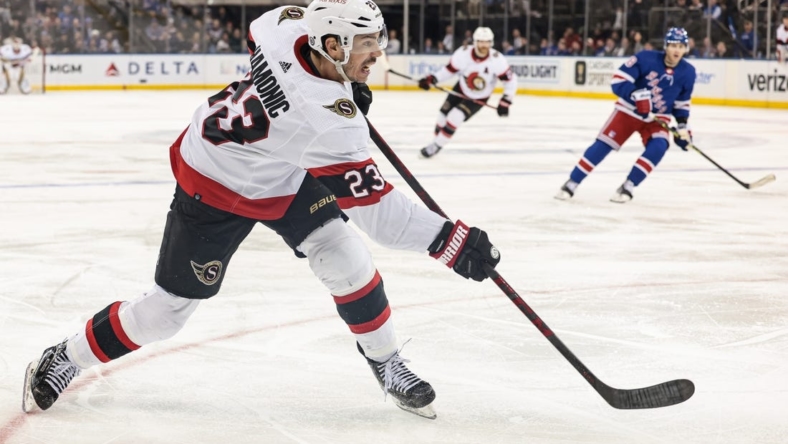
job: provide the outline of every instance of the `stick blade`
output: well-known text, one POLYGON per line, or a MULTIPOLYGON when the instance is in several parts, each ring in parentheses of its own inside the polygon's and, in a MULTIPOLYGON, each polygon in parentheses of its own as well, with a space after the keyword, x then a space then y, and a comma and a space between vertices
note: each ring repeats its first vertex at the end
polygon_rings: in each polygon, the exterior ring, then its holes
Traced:
POLYGON ((604 387, 608 390, 601 390, 600 393, 607 402, 613 407, 619 409, 644 409, 664 407, 681 403, 692 397, 695 391, 695 386, 690 380, 684 379, 679 379, 644 388, 627 390, 628 389, 617 389, 609 387, 604 387))
POLYGON ((748 184, 747 189, 752 189, 760 187, 765 185, 776 180, 776 176, 774 174, 770 174, 766 176, 757 181, 750 184, 748 184))

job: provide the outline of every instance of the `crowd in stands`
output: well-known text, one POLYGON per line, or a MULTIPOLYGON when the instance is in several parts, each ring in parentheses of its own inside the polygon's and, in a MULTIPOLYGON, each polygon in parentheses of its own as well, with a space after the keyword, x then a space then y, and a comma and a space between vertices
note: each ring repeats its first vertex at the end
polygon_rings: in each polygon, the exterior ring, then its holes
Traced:
MULTIPOLYGON (((94 53, 101 54, 133 52, 154 53, 245 53, 247 49, 239 7, 211 6, 186 6, 174 4, 172 0, 89 0, 35 0, 32 7, 30 0, 0 0, 0 41, 11 36, 21 37, 25 42, 55 54, 94 53)), ((619 0, 604 0, 608 7, 595 15, 584 42, 583 32, 570 26, 564 28, 557 39, 555 35, 541 35, 539 27, 533 27, 530 35, 525 35, 520 13, 544 20, 545 15, 536 11, 546 0, 514 0, 512 4, 524 5, 521 10, 514 10, 510 23, 514 25, 508 36, 496 37, 496 47, 506 55, 587 56, 614 57, 629 56, 643 49, 653 49, 652 42, 661 35, 649 35, 648 16, 652 5, 665 8, 668 19, 650 34, 663 33, 668 26, 685 26, 691 33, 689 58, 749 58, 761 55, 756 48, 753 21, 744 19, 746 11, 738 11, 738 0, 670 0, 669 6, 662 0, 629 0, 626 17, 622 6, 612 7, 619 0), (716 32, 708 33, 712 21, 716 32)), ((420 45, 409 40, 409 53, 450 54, 460 45, 471 43, 471 29, 466 29, 463 35, 456 35, 449 25, 440 34, 428 35, 420 45)), ((403 49, 397 29, 390 29, 388 54, 400 54, 403 49)), ((788 13, 788 0, 779 0, 777 12, 788 13)), ((500 6, 502 1, 488 0, 486 6, 500 6)), ((260 14, 256 11, 249 20, 260 14)))
POLYGON ((107 0, 91 1, 87 7, 82 0, 35 0, 33 8, 29 0, 0 0, 0 41, 12 36, 19 37, 32 46, 44 48, 49 54, 81 54, 90 53, 101 54, 133 52, 152 53, 246 53, 246 42, 240 27, 240 17, 232 16, 225 7, 210 8, 174 5, 165 0, 107 0))

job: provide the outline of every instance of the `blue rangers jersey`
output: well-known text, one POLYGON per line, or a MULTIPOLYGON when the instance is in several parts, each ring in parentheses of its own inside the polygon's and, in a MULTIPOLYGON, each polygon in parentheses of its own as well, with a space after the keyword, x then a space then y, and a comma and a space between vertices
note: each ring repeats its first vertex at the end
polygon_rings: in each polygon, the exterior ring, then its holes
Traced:
POLYGON ((616 104, 616 108, 635 117, 640 118, 634 111, 636 106, 631 98, 632 91, 646 88, 652 91, 652 112, 657 116, 669 120, 671 115, 685 121, 689 117, 691 97, 696 77, 695 68, 682 57, 677 66, 673 68, 666 66, 664 62, 665 52, 658 51, 644 50, 631 57, 614 73, 611 86, 613 91, 619 98, 616 104))

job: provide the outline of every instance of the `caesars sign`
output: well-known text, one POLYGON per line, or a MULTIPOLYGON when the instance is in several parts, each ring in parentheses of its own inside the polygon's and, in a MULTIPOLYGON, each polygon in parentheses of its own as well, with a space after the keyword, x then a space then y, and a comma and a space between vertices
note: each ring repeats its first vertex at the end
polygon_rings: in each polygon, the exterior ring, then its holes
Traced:
POLYGON ((590 60, 580 60, 575 63, 575 77, 574 82, 576 85, 599 86, 609 86, 612 76, 622 63, 622 59, 614 58, 616 59, 590 60))

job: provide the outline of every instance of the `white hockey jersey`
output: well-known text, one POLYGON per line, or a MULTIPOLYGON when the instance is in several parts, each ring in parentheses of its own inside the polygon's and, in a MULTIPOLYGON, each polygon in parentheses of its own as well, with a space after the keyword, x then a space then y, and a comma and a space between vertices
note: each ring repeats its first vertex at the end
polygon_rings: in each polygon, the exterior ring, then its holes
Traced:
POLYGON ((252 71, 241 81, 235 82, 209 99, 197 109, 189 126, 171 148, 171 164, 178 183, 189 195, 199 194, 201 201, 216 208, 254 219, 274 220, 283 216, 307 174, 312 174, 334 192, 340 207, 352 221, 377 242, 388 247, 425 252, 438 234, 446 220, 412 201, 395 189, 381 175, 368 150, 369 130, 364 117, 353 102, 351 85, 319 77, 308 60, 307 28, 303 19, 305 11, 301 7, 285 6, 268 12, 251 23, 249 37, 252 71))
POLYGON ((21 44, 18 51, 14 51, 13 45, 8 44, 0 47, 0 60, 9 64, 14 67, 23 66, 32 55, 32 50, 30 46, 26 44, 21 44))
POLYGON ((502 54, 496 50, 491 48, 486 57, 480 58, 475 54, 473 45, 469 45, 460 48, 454 52, 448 64, 440 70, 433 74, 440 83, 447 80, 456 74, 460 77, 458 84, 461 92, 469 98, 485 100, 490 97, 498 80, 503 81, 504 95, 510 99, 515 96, 517 88, 517 78, 502 54))

